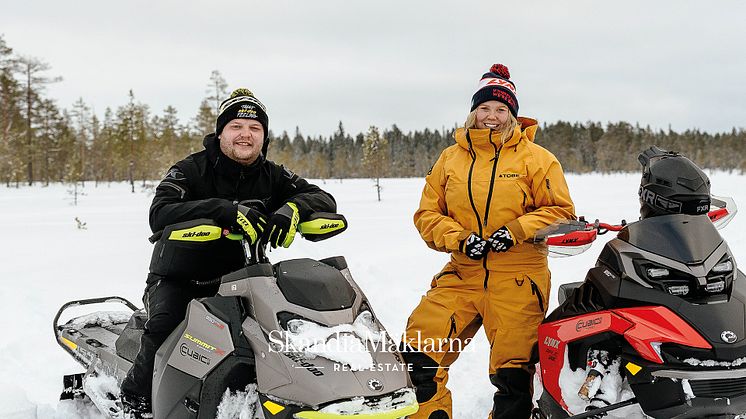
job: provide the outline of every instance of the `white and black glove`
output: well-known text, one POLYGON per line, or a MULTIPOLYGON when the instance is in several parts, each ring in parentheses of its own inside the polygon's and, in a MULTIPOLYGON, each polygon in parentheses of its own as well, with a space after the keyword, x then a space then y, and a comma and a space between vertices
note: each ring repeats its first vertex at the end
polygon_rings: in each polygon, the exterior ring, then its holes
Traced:
POLYGON ((468 237, 461 242, 460 249, 464 254, 471 259, 475 260, 479 260, 485 257, 489 249, 488 242, 476 234, 472 232, 468 237))
POLYGON ((494 232, 487 240, 489 244, 491 250, 499 253, 508 251, 515 243, 513 238, 510 232, 507 227, 503 226, 494 232))

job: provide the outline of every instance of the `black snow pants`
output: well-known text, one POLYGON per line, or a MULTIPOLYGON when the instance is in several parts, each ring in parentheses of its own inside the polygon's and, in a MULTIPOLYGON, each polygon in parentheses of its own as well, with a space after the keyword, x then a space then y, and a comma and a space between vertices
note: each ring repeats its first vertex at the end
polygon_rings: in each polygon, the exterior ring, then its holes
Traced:
POLYGON ((185 281, 170 281, 166 279, 162 279, 149 284, 145 291, 143 299, 148 317, 141 340, 141 346, 131 368, 121 385, 121 392, 151 398, 154 363, 156 352, 170 334, 181 322, 185 317, 188 304, 192 299, 213 296, 217 293, 220 283, 216 281, 209 284, 197 284, 185 281))

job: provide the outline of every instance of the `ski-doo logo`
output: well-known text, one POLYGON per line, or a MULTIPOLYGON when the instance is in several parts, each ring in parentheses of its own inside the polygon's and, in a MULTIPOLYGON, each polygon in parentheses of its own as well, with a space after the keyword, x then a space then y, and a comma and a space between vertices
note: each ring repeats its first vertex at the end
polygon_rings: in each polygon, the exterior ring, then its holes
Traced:
POLYGON ((322 230, 335 228, 340 226, 340 224, 338 223, 329 223, 321 225, 320 229, 322 230))
POLYGON ((210 236, 211 233, 206 231, 191 231, 184 233, 181 238, 188 238, 203 237, 210 236))
POLYGON ((737 339, 737 335, 733 332, 728 330, 721 332, 721 339, 726 343, 730 344, 735 343, 737 339))
POLYGON ((185 357, 189 358, 195 361, 202 363, 206 365, 210 365, 211 359, 204 355, 199 353, 195 350, 190 349, 185 343, 182 343, 180 347, 180 354, 185 357))
POLYGON ((559 349, 558 348, 560 341, 551 337, 547 336, 544 341, 544 345, 557 349, 559 349))
POLYGON ((586 320, 581 320, 577 322, 576 327, 576 332, 578 332, 584 329, 591 328, 601 323, 602 323, 602 317, 597 317, 592 319, 586 320))

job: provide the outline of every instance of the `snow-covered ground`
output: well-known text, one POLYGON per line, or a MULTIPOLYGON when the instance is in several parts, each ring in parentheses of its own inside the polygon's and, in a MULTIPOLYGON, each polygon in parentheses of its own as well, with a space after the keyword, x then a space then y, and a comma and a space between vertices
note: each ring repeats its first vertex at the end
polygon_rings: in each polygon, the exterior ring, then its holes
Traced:
MULTIPOLYGON (((69 300, 102 296, 119 295, 139 304, 152 248, 148 240, 147 215, 153 188, 138 186, 134 195, 124 183, 98 186, 88 183, 75 207, 68 186, 59 184, 46 187, 0 188, 0 230, 4 238, 0 243, 0 288, 0 418, 98 418, 96 414, 56 402, 62 387, 62 375, 82 371, 76 362, 57 345, 53 337, 52 320, 59 307, 69 300), (79 229, 75 217, 86 224, 86 229, 79 229)), ((298 257, 321 258, 334 255, 345 255, 353 275, 371 300, 374 310, 392 336, 400 336, 409 314, 429 286, 431 278, 447 260, 447 256, 428 249, 413 227, 412 215, 418 204, 424 179, 384 179, 381 203, 377 201, 371 180, 316 181, 336 197, 340 211, 347 216, 350 226, 346 233, 325 242, 313 243, 297 240, 290 249, 271 252, 272 261, 298 257)), ((591 175, 568 175, 571 192, 579 214, 609 222, 637 219, 639 174, 591 175)), ((487 377, 488 346, 481 332, 451 371, 450 388, 454 390, 455 418, 484 418, 491 406, 493 388, 487 377)), ((554 291, 562 283, 581 280, 610 235, 604 236, 586 253, 572 258, 550 260, 554 291)), ((746 177, 724 173, 712 173, 713 193, 732 197, 746 210, 746 177)), ((737 256, 746 261, 746 215, 742 214, 721 232, 737 256)))

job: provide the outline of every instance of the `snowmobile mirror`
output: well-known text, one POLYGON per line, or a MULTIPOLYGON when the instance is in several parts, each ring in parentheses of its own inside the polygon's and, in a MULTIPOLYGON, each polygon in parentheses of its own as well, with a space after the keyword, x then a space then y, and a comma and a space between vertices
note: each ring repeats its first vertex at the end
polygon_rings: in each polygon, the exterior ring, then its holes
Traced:
POLYGON ((335 213, 318 212, 310 215, 309 219, 303 222, 298 225, 298 230, 305 239, 314 242, 324 240, 337 235, 347 229, 347 223, 346 219, 343 215, 335 213))

